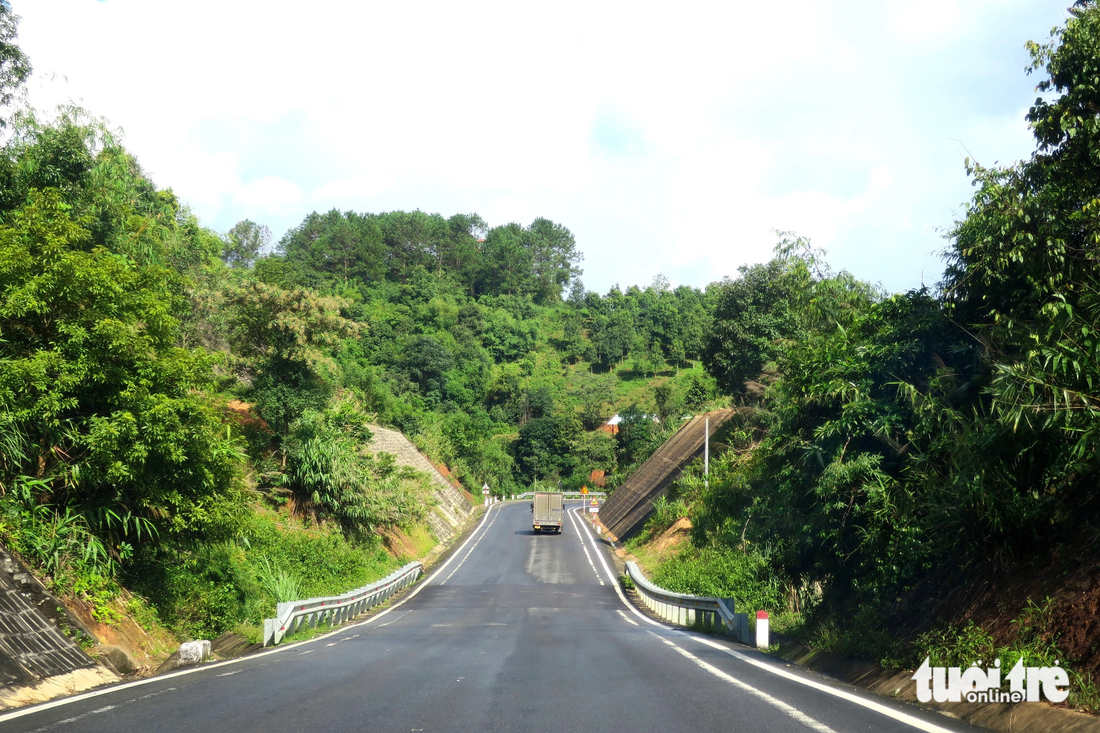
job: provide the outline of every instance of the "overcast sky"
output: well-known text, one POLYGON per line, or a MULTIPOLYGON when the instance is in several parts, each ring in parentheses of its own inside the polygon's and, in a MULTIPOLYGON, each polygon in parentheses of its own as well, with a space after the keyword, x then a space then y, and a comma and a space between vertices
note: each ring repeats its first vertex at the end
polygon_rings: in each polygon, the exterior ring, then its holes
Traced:
POLYGON ((770 257, 777 230, 793 230, 829 251, 831 264, 895 291, 937 282, 942 272, 943 231, 959 216, 972 191, 963 166, 968 154, 986 165, 1025 158, 1034 148, 1024 118, 1039 78, 1025 74, 1027 40, 1043 41, 1064 20, 1070 0, 814 0, 647 3, 558 0, 554 2, 344 2, 85 0, 10 0, 21 21, 19 42, 36 68, 29 99, 39 109, 72 100, 124 130, 126 144, 160 187, 172 187, 206 225, 223 232, 245 217, 269 225, 277 238, 313 210, 477 212, 491 225, 548 217, 571 228, 585 257, 583 281, 603 293, 614 283, 646 285, 660 272, 674 282, 700 286, 770 257))

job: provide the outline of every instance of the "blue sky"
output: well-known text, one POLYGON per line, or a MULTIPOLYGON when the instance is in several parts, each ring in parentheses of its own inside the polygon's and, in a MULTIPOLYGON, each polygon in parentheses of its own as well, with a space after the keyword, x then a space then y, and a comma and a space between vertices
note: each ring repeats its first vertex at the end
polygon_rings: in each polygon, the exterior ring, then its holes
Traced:
POLYGON ((769 258, 778 230, 794 230, 829 251, 830 263, 895 291, 937 282, 942 272, 943 233, 960 214, 972 191, 963 166, 968 155, 987 165, 1026 158, 1034 147, 1024 119, 1038 78, 1025 75, 1027 40, 1043 41, 1064 19, 1067 2, 996 0, 685 2, 663 6, 593 0, 532 4, 501 2, 191 2, 182 5, 134 0, 11 0, 22 20, 19 41, 35 65, 30 102, 43 109, 72 99, 124 130, 126 144, 160 186, 171 186, 208 226, 223 232, 244 217, 268 224, 277 237, 314 210, 478 212, 492 225, 546 216, 571 228, 585 257, 583 280, 590 289, 651 282, 656 273, 697 287, 769 258))

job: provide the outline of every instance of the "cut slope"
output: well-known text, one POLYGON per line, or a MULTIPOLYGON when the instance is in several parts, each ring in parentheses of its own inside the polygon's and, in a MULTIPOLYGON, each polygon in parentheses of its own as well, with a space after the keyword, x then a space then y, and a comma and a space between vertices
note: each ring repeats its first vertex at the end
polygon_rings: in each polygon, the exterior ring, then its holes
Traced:
POLYGON ((374 436, 368 449, 375 453, 388 453, 393 455, 398 465, 407 466, 427 474, 431 478, 433 489, 433 497, 437 503, 428 514, 428 524, 439 543, 447 541, 473 510, 460 489, 447 480, 429 459, 418 451, 416 447, 400 432, 372 424, 370 429, 374 436))
POLYGON ((51 695, 35 689, 48 684, 50 680, 60 680, 63 688, 84 689, 118 678, 99 667, 72 638, 62 633, 62 625, 82 631, 77 620, 63 611, 62 605, 5 549, 0 546, 0 708, 43 699, 51 695))
POLYGON ((669 487, 688 463, 703 453, 706 423, 709 418, 709 433, 712 437, 724 423, 736 413, 736 409, 723 409, 697 416, 683 426, 613 493, 600 509, 601 522, 622 541, 641 530, 652 509, 653 500, 666 494, 669 487))

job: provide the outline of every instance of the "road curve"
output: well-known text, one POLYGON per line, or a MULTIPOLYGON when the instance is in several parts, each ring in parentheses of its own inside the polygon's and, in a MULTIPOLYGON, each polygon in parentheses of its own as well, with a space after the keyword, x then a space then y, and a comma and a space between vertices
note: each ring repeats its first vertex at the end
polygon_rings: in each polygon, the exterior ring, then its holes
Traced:
POLYGON ((402 602, 366 622, 346 627, 320 638, 241 659, 123 685, 0 715, 0 732, 232 731, 292 732, 391 731, 399 732, 520 731, 726 732, 973 731, 978 729, 915 707, 871 696, 783 664, 743 646, 655 624, 624 603, 599 544, 572 511, 562 535, 533 535, 526 501, 492 506, 468 540, 402 602))

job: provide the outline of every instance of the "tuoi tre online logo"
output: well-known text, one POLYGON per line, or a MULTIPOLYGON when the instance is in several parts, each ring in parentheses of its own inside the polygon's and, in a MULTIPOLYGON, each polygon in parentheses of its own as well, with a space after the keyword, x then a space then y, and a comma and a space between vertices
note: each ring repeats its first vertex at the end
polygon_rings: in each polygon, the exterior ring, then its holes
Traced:
POLYGON ((964 671, 958 667, 931 667, 927 657, 911 678, 916 682, 918 700, 923 703, 932 702, 959 702, 964 699, 969 702, 1039 702, 1043 698, 1053 703, 1063 703, 1068 695, 1068 674, 1056 662, 1054 667, 1025 667, 1021 657, 1004 678, 1011 685, 1008 691, 1002 690, 1001 669, 1001 659, 995 660, 995 667, 984 669, 979 666, 980 660, 964 671))

